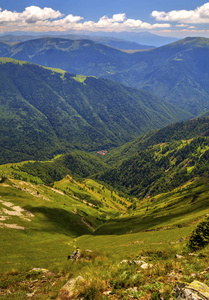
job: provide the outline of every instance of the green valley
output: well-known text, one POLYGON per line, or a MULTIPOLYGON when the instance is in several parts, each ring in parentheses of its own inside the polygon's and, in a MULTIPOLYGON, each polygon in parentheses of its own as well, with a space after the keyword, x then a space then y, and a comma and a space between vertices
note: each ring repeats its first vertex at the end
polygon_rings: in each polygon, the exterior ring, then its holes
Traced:
MULTIPOLYGON (((132 297, 136 299, 176 299, 175 288, 179 281, 189 284, 195 280, 208 284, 208 266, 209 240, 205 239, 206 246, 197 248, 194 253, 189 246, 191 232, 200 224, 208 224, 209 202, 208 173, 208 118, 201 118, 174 124, 146 134, 118 148, 108 151, 104 156, 78 151, 74 151, 67 154, 59 155, 52 160, 44 161, 28 161, 0 165, 0 213, 1 247, 0 264, 1 268, 0 293, 2 299, 26 299, 30 296, 34 299, 65 299, 62 293, 62 286, 70 280, 83 276, 75 285, 71 296, 75 299, 128 299, 132 297), (79 253, 79 259, 67 259, 77 248, 79 253)), ((198 231, 191 236, 198 239, 198 231)))
POLYGON ((118 146, 152 129, 159 128, 171 123, 189 118, 190 114, 146 92, 126 87, 106 79, 98 79, 94 77, 76 76, 59 69, 47 68, 25 62, 13 60, 9 58, 2 58, 0 62, 0 127, 1 137, 0 146, 0 163, 11 162, 34 159, 47 159, 70 150, 76 149, 92 151, 118 146))
MULTIPOLYGON (((0 41, 0 132, 0 299, 30 299, 39 300, 51 299, 64 300, 74 299, 93 300, 122 299, 161 300, 202 300, 209 299, 209 199, 209 140, 208 39, 204 38, 187 38, 165 46, 144 51, 124 52, 96 42, 102 42, 100 37, 95 36, 94 41, 48 37, 12 43, 0 41)), ((120 44, 123 48, 132 44, 117 40, 103 39, 113 46, 120 44)))

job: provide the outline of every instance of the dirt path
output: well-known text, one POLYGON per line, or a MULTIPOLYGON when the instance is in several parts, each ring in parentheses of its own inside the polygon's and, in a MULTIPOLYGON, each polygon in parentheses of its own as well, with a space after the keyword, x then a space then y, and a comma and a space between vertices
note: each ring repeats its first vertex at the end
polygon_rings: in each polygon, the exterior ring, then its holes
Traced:
POLYGON ((82 217, 81 217, 81 221, 89 228, 94 231, 95 229, 89 224, 85 221, 84 222, 84 218, 82 217))

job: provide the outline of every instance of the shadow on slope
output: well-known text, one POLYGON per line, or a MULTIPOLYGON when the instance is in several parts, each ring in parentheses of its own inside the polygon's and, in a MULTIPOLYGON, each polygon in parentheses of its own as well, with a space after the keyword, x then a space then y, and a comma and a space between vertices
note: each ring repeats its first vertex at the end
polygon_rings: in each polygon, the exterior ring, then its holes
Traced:
POLYGON ((188 225, 192 222, 201 217, 208 212, 209 205, 208 196, 208 185, 202 185, 190 188, 189 188, 183 196, 182 191, 176 193, 167 193, 166 198, 161 200, 162 202, 155 206, 155 204, 148 203, 143 207, 134 215, 110 221, 110 222, 99 227, 94 233, 94 235, 106 235, 117 234, 117 235, 130 233, 134 233, 142 231, 150 231, 162 229, 168 229, 172 227, 183 227, 188 225))
POLYGON ((31 212, 31 213, 35 214, 38 219, 38 223, 35 227, 34 231, 42 231, 52 233, 60 233, 64 234, 68 236, 72 236, 76 237, 81 235, 91 233, 91 229, 84 223, 83 222, 81 217, 80 216, 61 208, 51 208, 44 206, 35 207, 31 206, 25 206, 24 209, 31 212))

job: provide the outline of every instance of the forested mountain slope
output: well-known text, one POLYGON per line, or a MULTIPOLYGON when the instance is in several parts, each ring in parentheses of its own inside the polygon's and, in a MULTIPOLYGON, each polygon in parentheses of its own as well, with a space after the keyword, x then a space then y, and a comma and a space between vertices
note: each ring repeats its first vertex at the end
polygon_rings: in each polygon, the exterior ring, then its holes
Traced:
POLYGON ((94 77, 76 76, 61 70, 47 69, 39 66, 2 57, 0 65, 0 97, 1 103, 0 118, 1 142, 0 147, 1 163, 31 159, 45 159, 57 154, 65 152, 71 149, 81 149, 90 151, 117 146, 135 137, 152 129, 162 127, 170 123, 184 119, 189 118, 189 114, 153 96, 146 92, 128 88, 117 83, 104 79, 98 79, 94 77))
POLYGON ((146 196, 151 196, 159 194, 163 192, 168 192, 197 177, 207 177, 209 173, 209 167, 208 163, 209 153, 209 118, 201 118, 203 119, 191 120, 186 122, 178 123, 140 137, 137 139, 107 154, 105 158, 106 162, 112 165, 116 164, 112 169, 105 172, 103 174, 97 175, 97 179, 104 181, 110 185, 120 189, 125 192, 136 196, 142 199, 146 196))
POLYGON ((190 37, 165 46, 160 47, 152 50, 139 52, 131 54, 125 53, 107 46, 103 45, 87 40, 72 40, 53 38, 46 38, 12 44, 0 42, 0 56, 9 57, 28 61, 50 67, 57 67, 76 74, 89 75, 108 78, 132 87, 144 89, 151 93, 160 97, 177 106, 190 112, 195 116, 209 109, 209 87, 208 83, 209 79, 209 39, 197 37, 192 38, 190 37))
POLYGON ((0 42, 0 56, 5 57, 10 57, 14 59, 22 60, 49 67, 59 68, 75 74, 89 75, 96 76, 105 77, 105 74, 111 73, 114 70, 120 70, 122 66, 124 66, 128 64, 127 58, 131 57, 128 54, 104 45, 88 40, 72 40, 56 38, 44 38, 40 39, 32 40, 16 43, 15 44, 11 43, 0 42))

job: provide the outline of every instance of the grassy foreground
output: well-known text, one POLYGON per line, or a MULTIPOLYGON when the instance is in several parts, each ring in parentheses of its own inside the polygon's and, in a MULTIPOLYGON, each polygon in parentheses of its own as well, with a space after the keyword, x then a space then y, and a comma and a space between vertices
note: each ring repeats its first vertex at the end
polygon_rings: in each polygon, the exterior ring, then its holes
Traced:
MULTIPOLYGON (((0 185, 0 230, 1 234, 0 245, 0 299, 57 299, 61 288, 68 280, 80 276, 84 277, 82 283, 75 286, 73 299, 170 299, 174 298, 173 289, 177 281, 190 282, 195 279, 209 284, 208 260, 209 246, 194 253, 190 252, 186 246, 190 233, 209 211, 208 206, 208 189, 207 182, 197 179, 171 192, 146 199, 139 203, 134 203, 131 199, 122 197, 116 192, 90 179, 77 181, 69 175, 50 186, 46 186, 41 183, 34 184, 16 179, 2 179, 0 185), (66 259, 77 248, 81 249, 81 257, 76 261, 66 259), (147 264, 145 269, 133 262, 140 260, 147 264)), ((7 169, 4 165, 4 175, 7 169)))

